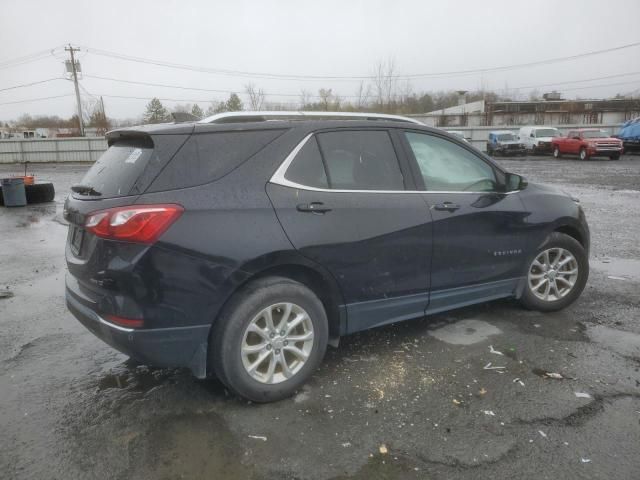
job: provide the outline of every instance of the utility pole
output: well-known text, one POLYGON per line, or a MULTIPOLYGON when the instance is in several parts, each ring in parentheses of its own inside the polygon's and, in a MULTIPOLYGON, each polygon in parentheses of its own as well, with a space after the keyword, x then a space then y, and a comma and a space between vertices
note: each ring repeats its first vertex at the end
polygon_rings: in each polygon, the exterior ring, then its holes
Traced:
POLYGON ((81 51, 77 48, 73 48, 70 43, 69 46, 65 47, 65 51, 70 52, 71 62, 71 71, 74 83, 75 88, 75 92, 77 104, 77 110, 80 132, 80 136, 84 136, 84 126, 83 122, 81 102, 79 88, 78 84, 76 64, 74 56, 74 52, 81 51))

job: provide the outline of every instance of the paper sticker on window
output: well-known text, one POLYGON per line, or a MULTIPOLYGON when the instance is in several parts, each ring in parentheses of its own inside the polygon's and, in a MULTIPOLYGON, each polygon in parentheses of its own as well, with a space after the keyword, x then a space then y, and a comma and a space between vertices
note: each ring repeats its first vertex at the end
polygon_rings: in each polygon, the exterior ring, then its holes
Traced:
POLYGON ((125 161, 125 163, 135 163, 137 160, 142 154, 142 150, 139 148, 135 148, 129 155, 125 161))

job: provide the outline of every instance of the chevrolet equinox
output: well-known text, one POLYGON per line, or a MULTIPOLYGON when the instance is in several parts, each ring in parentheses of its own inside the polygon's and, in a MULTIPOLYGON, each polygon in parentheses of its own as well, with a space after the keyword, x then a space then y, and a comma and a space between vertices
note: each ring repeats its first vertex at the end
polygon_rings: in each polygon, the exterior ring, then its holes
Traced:
POLYGON ((568 306, 581 294, 588 277, 589 230, 580 203, 566 194, 511 173, 461 139, 407 118, 388 115, 290 112, 224 113, 198 122, 124 128, 107 133, 108 149, 66 199, 64 216, 68 221, 66 300, 69 309, 83 325, 108 344, 142 363, 166 367, 188 367, 198 379, 215 375, 236 395, 261 403, 281 399, 296 391, 321 363, 327 344, 353 332, 500 298, 515 297, 527 308, 547 312, 568 306))

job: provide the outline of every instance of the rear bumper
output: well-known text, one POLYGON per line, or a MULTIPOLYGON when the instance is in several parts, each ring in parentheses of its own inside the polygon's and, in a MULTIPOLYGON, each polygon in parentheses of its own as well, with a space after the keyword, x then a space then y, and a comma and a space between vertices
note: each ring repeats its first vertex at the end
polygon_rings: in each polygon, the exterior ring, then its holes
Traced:
POLYGON ((204 378, 207 373, 207 348, 210 325, 204 325, 168 328, 148 329, 136 329, 126 328, 110 323, 99 315, 79 292, 75 291, 73 287, 74 281, 67 278, 66 285, 66 304, 71 313, 91 332, 110 346, 144 364, 161 367, 188 367, 197 378, 204 378))

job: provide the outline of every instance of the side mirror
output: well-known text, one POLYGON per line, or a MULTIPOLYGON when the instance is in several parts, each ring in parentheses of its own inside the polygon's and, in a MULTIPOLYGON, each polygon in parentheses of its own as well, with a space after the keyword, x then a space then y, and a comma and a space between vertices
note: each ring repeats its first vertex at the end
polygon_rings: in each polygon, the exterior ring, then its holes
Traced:
POLYGON ((535 138, 535 136, 533 132, 530 134, 530 137, 535 138))
POLYGON ((513 173, 507 173, 505 180, 505 191, 508 192, 523 190, 528 184, 526 179, 520 175, 513 173))

